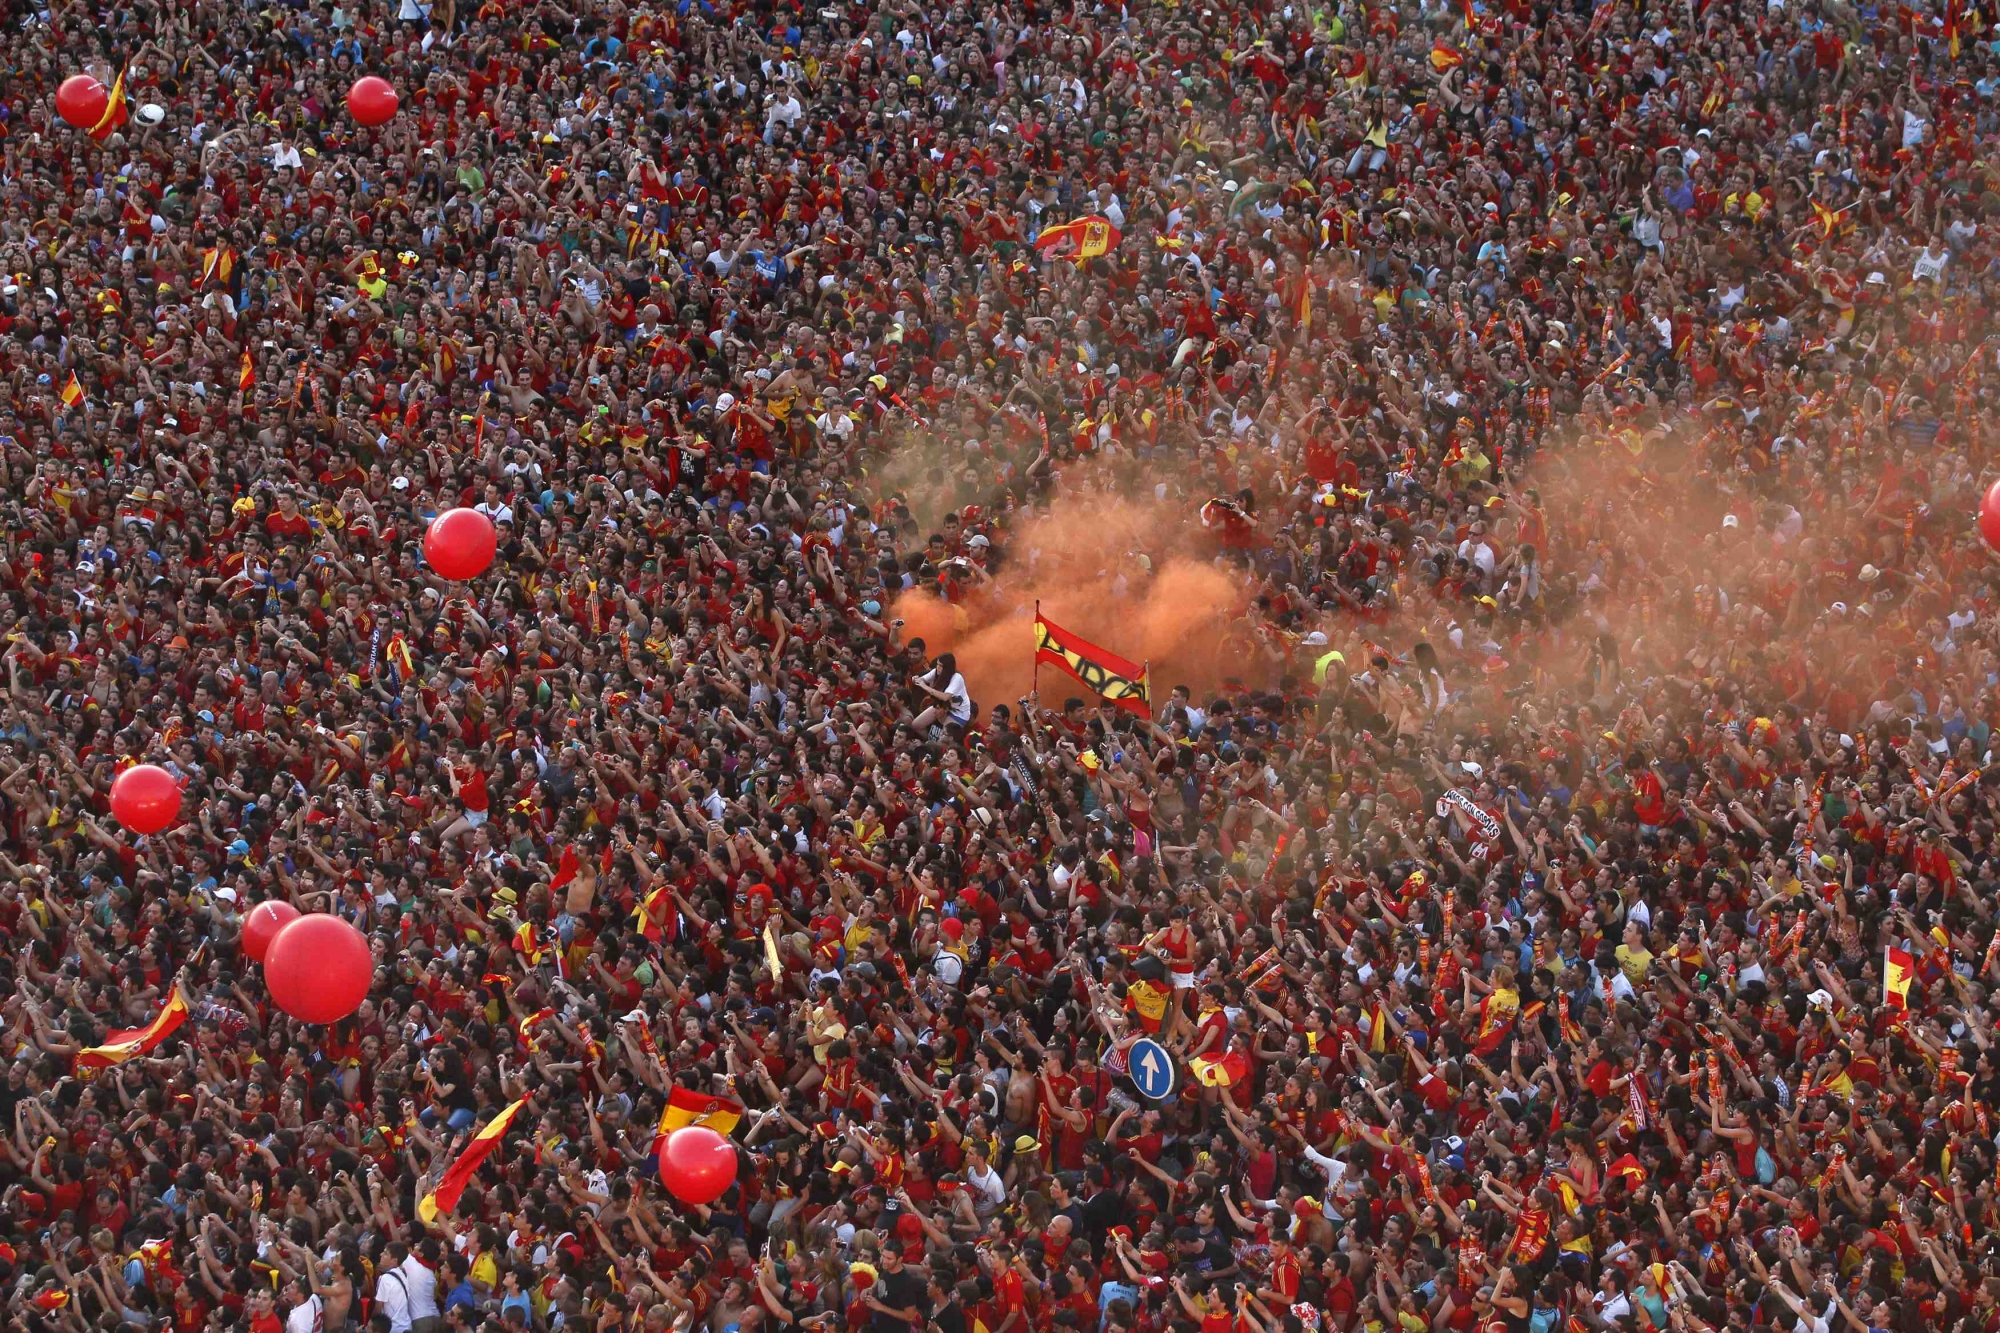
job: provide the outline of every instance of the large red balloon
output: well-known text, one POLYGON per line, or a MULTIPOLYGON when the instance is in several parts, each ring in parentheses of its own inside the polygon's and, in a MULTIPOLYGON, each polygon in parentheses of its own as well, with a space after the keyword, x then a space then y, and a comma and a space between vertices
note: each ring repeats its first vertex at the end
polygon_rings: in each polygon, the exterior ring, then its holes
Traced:
POLYGON ((2000 552, 2000 481, 1996 481, 1983 497, 1978 514, 1978 525, 1982 536, 1991 547, 2000 552))
POLYGON ((663 1183, 669 1191, 684 1202, 695 1205, 708 1204, 721 1197, 737 1179, 737 1150, 726 1137, 705 1126, 685 1126, 670 1132, 660 1154, 659 1171, 663 1183))
POLYGON ((272 942, 285 927, 300 918, 301 914, 289 902, 275 899, 258 904, 245 916, 241 933, 241 948, 243 953, 253 960, 263 961, 272 942))
POLYGON ((399 105, 398 96, 393 87, 384 79, 370 75, 358 79, 351 85, 348 97, 348 108, 353 119, 361 125, 372 127, 384 124, 396 115, 399 105))
POLYGON ((109 104, 109 94, 98 80, 88 74, 75 74, 63 81, 58 87, 55 102, 58 115, 71 126, 87 130, 96 126, 102 118, 109 104))
POLYGON ((471 509, 455 508, 439 513, 428 526, 424 540, 424 554, 430 566, 446 579, 463 580, 476 577, 489 567, 495 557, 497 538, 493 524, 487 516, 471 509))
POLYGON ((176 779, 164 769, 152 764, 140 764, 127 769, 116 777, 111 788, 110 801, 113 815, 127 830, 144 835, 159 833, 178 821, 182 803, 182 791, 176 779))
POLYGON ((278 1007, 291 1016, 310 1023, 331 1024, 354 1013, 372 986, 374 965, 370 947, 363 934, 342 918, 324 913, 305 914, 282 928, 268 945, 263 958, 266 986, 278 1007))

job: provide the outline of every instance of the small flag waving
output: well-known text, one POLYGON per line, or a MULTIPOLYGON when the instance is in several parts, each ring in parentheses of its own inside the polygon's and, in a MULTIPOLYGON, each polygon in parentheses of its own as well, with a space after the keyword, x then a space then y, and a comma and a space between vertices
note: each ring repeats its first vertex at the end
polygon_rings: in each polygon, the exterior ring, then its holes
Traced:
POLYGON ((239 390, 246 395, 254 388, 255 379, 254 363, 250 353, 246 348, 241 354, 239 370, 239 390))
POLYGON ((1441 38, 1435 41, 1429 57, 1432 66, 1438 73, 1444 73, 1463 64, 1463 55, 1441 38))
POLYGON ((1037 664, 1045 663, 1063 670, 1117 708, 1146 719, 1151 719, 1149 686, 1146 669, 1056 626, 1041 616, 1037 609, 1035 626, 1037 664))
POLYGON ((479 1131, 447 1169, 435 1188, 418 1202, 417 1212, 426 1225, 454 1209, 466 1186, 483 1162, 499 1145, 512 1121, 527 1102, 523 1097, 503 1109, 479 1131))
POLYGON ((82 1050, 75 1056, 74 1067, 78 1077, 88 1079, 98 1071, 148 1054, 185 1023, 190 1011, 177 984, 159 1014, 145 1028, 109 1032, 104 1045, 82 1050))
POLYGON ((85 402, 85 393, 73 369, 60 392, 60 398, 65 408, 76 408, 85 402))
POLYGON ((109 94, 106 107, 96 124, 89 129, 88 134, 95 141, 102 142, 127 122, 126 99, 126 72, 121 69, 114 82, 109 94))
POLYGON ((1909 952, 1892 946, 1885 946, 1883 977, 1883 1004, 1894 1009, 1907 1009, 1909 993, 1914 978, 1915 960, 1909 952))

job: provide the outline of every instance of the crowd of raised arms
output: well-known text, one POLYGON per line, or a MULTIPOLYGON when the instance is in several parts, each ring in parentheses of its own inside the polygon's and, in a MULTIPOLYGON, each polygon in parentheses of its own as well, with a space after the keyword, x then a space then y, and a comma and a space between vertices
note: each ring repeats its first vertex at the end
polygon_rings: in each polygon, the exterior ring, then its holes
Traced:
POLYGON ((1999 1333, 2000 895, 1996 559, 1974 523, 2000 422, 2000 19, 1984 0, 1403 0, 834 0, 404 0, 9 4, 0 49, 0 1317, 13 1333, 1589 1333, 1609 1330, 1999 1333), (263 903, 350 922, 374 956, 366 1000, 325 1025, 280 1008, 244 928, 263 903), (685 1125, 727 1136, 736 1177, 704 1204, 662 1185, 663 1133, 685 1125), (445 579, 423 545, 432 517, 468 507, 490 520, 498 554, 476 578, 445 579), (114 778, 163 767, 181 793, 172 827, 142 836, 112 813, 114 778), (1069 543, 1075 606, 1038 668, 1026 592, 1069 543), (1145 664, 1137 611, 1193 627, 1145 664), (387 81, 395 111, 357 117, 361 75, 387 81), (87 125, 56 90, 84 74, 87 125))

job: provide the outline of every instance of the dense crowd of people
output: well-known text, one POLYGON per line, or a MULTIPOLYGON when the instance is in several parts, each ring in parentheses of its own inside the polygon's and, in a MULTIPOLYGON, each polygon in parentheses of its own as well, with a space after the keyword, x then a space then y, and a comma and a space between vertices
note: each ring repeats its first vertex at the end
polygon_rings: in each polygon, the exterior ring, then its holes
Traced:
POLYGON ((0 1288, 18 1333, 751 1333, 1289 1333, 2000 1330, 1997 1149, 1994 559, 1971 520, 1994 465, 2000 49, 1979 3, 1152 3, 377 3, 169 3, 9 9, 0 114, 3 760, 0 764, 0 1288), (1019 614, 1024 535, 1115 502, 1152 516, 1154 543, 1095 562, 1105 617, 1064 628, 1108 647, 1171 559, 1224 576, 1229 597, 1188 612, 1203 641, 1114 699, 1044 664, 1031 693, 954 648, 1019 614), (310 1027, 273 1007, 241 928, 269 900, 341 915, 370 936, 377 977, 351 1019, 310 1027), (658 1135, 692 1121, 732 1136, 736 1185, 700 1207, 661 1188, 658 1135), (428 519, 462 505, 494 520, 499 558, 474 581, 440 579, 419 552, 428 519), (109 816, 112 778, 145 761, 181 780, 180 823, 140 838, 109 816), (418 1208, 483 1126, 526 1099, 455 1204, 418 1208), (55 85, 82 70, 115 92, 98 133, 56 119, 55 85), (394 84, 401 112, 363 129, 343 101, 362 72, 394 84), (1137 1039, 1163 1046, 1179 1081, 1152 1099, 1129 1076, 1137 1039), (179 1004, 188 1018, 145 1050, 115 1043, 179 1004))

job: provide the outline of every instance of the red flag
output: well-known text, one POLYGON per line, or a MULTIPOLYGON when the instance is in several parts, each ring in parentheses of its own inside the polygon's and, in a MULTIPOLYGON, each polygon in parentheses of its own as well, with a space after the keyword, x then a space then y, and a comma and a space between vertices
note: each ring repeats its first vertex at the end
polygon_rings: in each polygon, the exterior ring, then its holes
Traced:
POLYGON ((1148 720, 1152 717, 1147 672, 1143 666, 1125 659, 1058 627, 1037 612, 1034 628, 1036 637, 1036 661, 1061 669, 1117 708, 1148 720))

